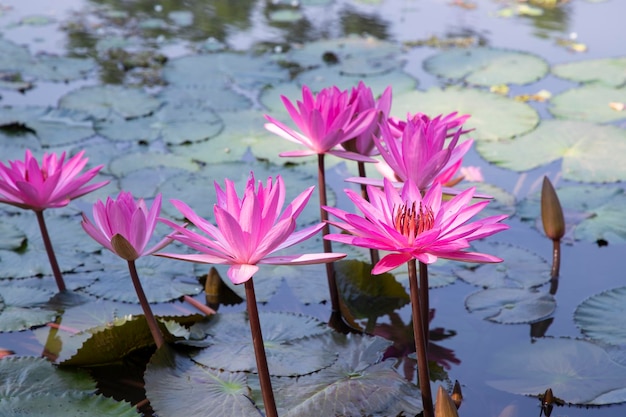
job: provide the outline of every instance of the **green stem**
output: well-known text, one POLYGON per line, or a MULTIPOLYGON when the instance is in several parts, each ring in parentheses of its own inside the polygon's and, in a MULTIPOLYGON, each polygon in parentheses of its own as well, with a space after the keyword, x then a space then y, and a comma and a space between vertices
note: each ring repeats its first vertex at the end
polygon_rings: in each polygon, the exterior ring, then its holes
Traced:
MULTIPOLYGON (((378 263, 380 259, 378 250, 374 249, 370 249, 370 255, 372 266, 374 266, 378 263)), ((359 177, 366 178, 365 163, 361 161, 357 161, 359 177)), ((367 186, 364 184, 360 184, 361 194, 364 199, 369 202, 369 197, 367 193, 367 186)))
POLYGON ((157 347, 160 348, 164 343, 164 339, 146 297, 139 279, 134 260, 127 260, 131 279, 133 284, 149 328, 157 347))
POLYGON ((268 368, 262 333, 259 318, 255 293, 254 288, 253 279, 251 278, 245 282, 245 288, 248 316, 256 359, 258 373, 265 411, 267 417, 278 417, 268 368))
POLYGON ((429 340, 429 290, 428 269, 428 265, 420 261, 419 264, 419 276, 420 278, 419 289, 422 318, 426 346, 428 346, 429 340))
POLYGON ((427 353, 425 339, 425 330, 423 326, 422 311, 420 304, 420 299, 417 275, 416 259, 413 259, 408 262, 408 267, 411 299, 413 320, 412 319, 418 366, 418 380, 420 389, 422 394, 423 409, 423 417, 434 417, 432 396, 431 392, 427 353))
POLYGON ((44 220, 43 211, 35 211, 37 219, 41 232, 43 241, 49 260, 53 273, 59 292, 63 292, 67 290, 52 246, 48 231, 44 220))

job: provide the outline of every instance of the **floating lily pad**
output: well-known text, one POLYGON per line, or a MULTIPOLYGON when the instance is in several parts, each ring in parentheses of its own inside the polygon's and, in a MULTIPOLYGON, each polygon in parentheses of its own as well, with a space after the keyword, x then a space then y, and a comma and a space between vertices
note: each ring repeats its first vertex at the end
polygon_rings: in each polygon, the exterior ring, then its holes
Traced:
POLYGON ((555 396, 571 404, 586 404, 601 405, 626 401, 626 367, 612 361, 606 351, 596 345, 586 341, 570 339, 547 339, 538 339, 533 343, 517 344, 503 351, 497 352, 489 369, 487 384, 497 389, 516 394, 536 396, 545 392, 547 388, 551 388, 555 396))
POLYGON ((98 86, 89 86, 74 90, 61 97, 59 101, 59 106, 64 109, 85 111, 90 114, 97 120, 106 119, 115 115, 128 119, 146 116, 153 113, 161 106, 162 101, 148 94, 141 89, 115 85, 100 85, 98 86))
MULTIPOLYGON (((46 395, 59 396, 69 391, 75 393, 90 394, 95 392, 96 384, 85 371, 79 370, 62 369, 54 365, 44 358, 32 357, 7 357, 0 360, 0 380, 4 381, 0 387, 0 400, 23 397, 30 395, 46 395)), ((4 415, 1 411, 0 415, 4 415)))
POLYGON ((235 373, 213 369, 202 366, 185 356, 176 353, 165 345, 155 353, 147 367, 144 377, 145 381, 146 395, 156 413, 163 416, 171 416, 183 414, 189 416, 204 415, 209 409, 212 417, 230 417, 234 416, 249 417, 258 417, 261 413, 251 398, 250 389, 247 382, 248 378, 245 373, 235 373))
POLYGON ((86 417, 97 415, 100 417, 127 417, 140 416, 135 406, 126 402, 119 402, 111 398, 105 397, 101 395, 83 395, 69 392, 64 392, 57 395, 51 394, 21 397, 17 397, 8 399, 0 399, 0 416, 5 417, 25 417, 37 415, 44 415, 47 417, 64 417, 68 416, 81 417, 86 417))
POLYGON ((298 378, 297 383, 287 378, 272 381, 280 415, 287 417, 348 416, 375 416, 418 415, 422 410, 421 395, 417 387, 407 381, 394 370, 394 360, 380 362, 382 352, 390 343, 382 338, 352 335, 347 336, 334 334, 327 337, 329 341, 327 349, 336 352, 338 356, 337 362, 332 366, 314 374, 298 378))
POLYGON ((501 188, 485 182, 474 182, 464 181, 455 187, 459 189, 466 189, 470 187, 476 187, 476 194, 486 195, 492 197, 489 201, 488 205, 475 215, 475 218, 485 218, 490 216, 507 214, 510 217, 514 215, 516 210, 516 199, 514 195, 501 188))
MULTIPOLYGON (((95 135, 93 124, 88 114, 79 110, 73 110, 35 106, 26 107, 3 107, 0 113, 0 126, 5 132, 0 138, 8 144, 13 145, 22 143, 33 150, 30 145, 29 135, 36 137, 40 145, 47 147, 63 146, 76 143, 95 135), (12 128, 13 135, 6 133, 6 128, 12 128), (21 131, 15 131, 16 127, 20 127, 21 131)), ((34 149, 41 148, 37 144, 34 149)))
POLYGON ((626 81, 626 56, 619 58, 613 58, 590 60, 560 64, 552 66, 552 72, 557 76, 571 80, 581 82, 598 82, 609 86, 616 87, 623 85, 626 81))
MULTIPOLYGON (((440 288, 454 283, 457 279, 454 269, 456 262, 444 259, 440 259, 434 264, 428 265, 428 280, 429 288, 440 288)), ((410 288, 407 268, 400 267, 393 271, 396 279, 403 284, 406 290, 410 288)), ((385 254, 381 253, 381 257, 385 254)))
POLYGON ((453 112, 472 115, 463 126, 468 129, 476 129, 467 136, 479 141, 492 141, 514 137, 529 132, 537 126, 539 119, 537 112, 527 104, 516 101, 484 91, 451 87, 444 90, 434 88, 425 92, 417 91, 395 95, 393 101, 392 114, 399 115, 414 114, 420 112, 427 114, 433 117, 442 114, 448 114, 453 112))
POLYGON ((556 307, 556 302, 552 295, 533 290, 518 288, 491 288, 471 294, 466 298, 465 303, 467 309, 472 313, 476 313, 480 315, 486 320, 504 324, 512 324, 531 323, 542 319, 552 314, 556 307))
POLYGON ((487 86, 506 84, 527 84, 535 81, 545 76, 549 69, 548 64, 540 57, 524 52, 483 47, 468 49, 458 48, 442 52, 424 61, 424 68, 429 72, 442 77, 457 80, 461 80, 474 85, 487 86))
POLYGON ((576 309, 574 313, 574 321, 584 334, 590 338, 614 345, 626 346, 626 287, 619 287, 590 297, 581 303, 576 309))
POLYGON ((153 172, 153 176, 166 180, 167 167, 172 169, 168 172, 181 172, 197 171, 200 165, 194 162, 190 157, 184 157, 168 153, 156 152, 131 152, 120 154, 111 159, 108 169, 111 173, 123 180, 126 177, 135 172, 140 170, 153 172))
POLYGON ((626 180, 626 169, 621 162, 620 156, 626 154, 626 130, 611 126, 602 126, 586 122, 554 120, 544 120, 535 131, 510 141, 484 142, 477 143, 477 150, 485 159, 500 166, 518 171, 526 171, 562 158, 562 172, 565 179, 584 182, 610 182, 626 180))
MULTIPOLYGON (((193 272, 193 265, 190 263, 150 256, 140 258, 136 262, 136 266, 139 277, 149 302, 167 302, 181 297, 185 295, 195 295, 203 290, 193 272)), ((101 263, 107 267, 102 271, 95 271, 90 274, 98 278, 96 282, 83 290, 87 293, 103 299, 133 303, 139 303, 130 277, 127 263, 122 259, 112 254, 108 251, 103 251, 101 263)))
POLYGON ((591 84, 567 90, 551 98, 549 110, 555 117, 569 119, 603 123, 626 119, 626 113, 622 111, 617 111, 610 107, 610 103, 615 102, 622 103, 626 103, 626 88, 617 88, 601 85, 591 84))
POLYGON ((9 251, 16 250, 22 247, 26 242, 27 237, 23 231, 22 231, 9 220, 11 219, 4 216, 0 221, 0 235, 2 238, 0 241, 0 250, 7 250, 9 251))
POLYGON ((16 44, 4 38, 0 38, 0 70, 5 71, 17 71, 19 72, 27 68, 33 64, 33 60, 27 47, 16 44))
POLYGON ((44 309, 45 305, 52 295, 50 292, 37 289, 18 286, 14 284, 10 286, 4 285, 0 287, 0 332, 22 331, 37 326, 42 325, 55 319, 57 313, 48 309, 44 309))
MULTIPOLYGON (((626 242, 626 226, 623 221, 623 214, 626 209, 626 195, 621 187, 601 187, 584 185, 563 187, 556 190, 564 212, 565 222, 568 229, 565 236, 571 240, 582 240, 590 242, 604 241, 614 243, 621 243, 626 242)), ((538 230, 542 231, 540 212, 540 193, 536 193, 521 202, 518 207, 518 215, 524 220, 533 220, 538 230)))
MULTIPOLYGON (((147 167, 132 171, 120 177, 118 181, 118 189, 132 192, 134 197, 148 199, 155 197, 159 186, 169 178, 187 173, 187 169, 158 166, 160 167, 147 167)), ((120 163, 120 169, 132 169, 132 167, 122 162, 144 162, 142 158, 143 156, 147 157, 151 154, 134 154, 132 155, 124 155, 118 160, 112 162, 115 163, 120 163)), ((189 164, 190 168, 194 164, 189 164)))
MULTIPOLYGON (((274 376, 298 376, 316 372, 331 365, 336 359, 336 353, 324 349, 325 345, 324 341, 316 336, 328 332, 326 324, 312 317, 283 313, 270 313, 260 312, 260 319, 268 365, 270 374, 274 376)), ((247 317, 243 312, 238 314, 220 314, 211 319, 206 325, 202 325, 202 330, 210 335, 202 342, 210 346, 193 354, 192 358, 195 362, 208 367, 235 372, 243 371, 256 373, 257 369, 252 338, 247 317)), ((191 331, 199 332, 197 325, 191 331)))
POLYGON ((64 57, 46 54, 36 56, 35 65, 25 68, 25 73, 41 80, 59 82, 66 82, 75 80, 86 77, 89 72, 95 69, 96 63, 93 59, 87 58, 82 58, 64 57))
POLYGON ((550 281, 550 266, 545 259, 534 253, 513 245, 495 242, 475 241, 472 246, 476 251, 493 255, 503 259, 503 263, 489 264, 460 264, 460 267, 455 269, 455 273, 463 280, 473 285, 485 288, 523 288, 527 289, 545 284, 550 281))

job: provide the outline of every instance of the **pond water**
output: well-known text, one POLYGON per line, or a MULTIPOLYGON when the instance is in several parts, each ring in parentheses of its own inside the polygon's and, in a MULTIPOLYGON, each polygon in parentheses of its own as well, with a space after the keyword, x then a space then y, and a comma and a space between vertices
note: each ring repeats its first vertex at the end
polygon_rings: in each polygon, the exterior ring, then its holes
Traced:
MULTIPOLYGON (((291 149, 263 129, 264 112, 286 122, 288 117, 277 100, 280 93, 297 100, 303 83, 319 88, 336 84, 344 89, 362 79, 378 94, 388 85, 394 86, 394 113, 460 111, 472 114, 477 144, 464 159, 464 165, 480 167, 487 192, 495 194, 498 208, 510 214, 510 230, 490 238, 486 252, 500 251, 505 258, 504 266, 491 270, 445 265, 431 270, 441 287, 431 289, 431 333, 442 379, 433 383, 448 388, 458 379, 465 397, 459 414, 464 417, 516 417, 540 415, 540 401, 517 392, 549 379, 558 398, 560 387, 574 398, 584 397, 585 388, 568 389, 573 378, 593 390, 594 385, 609 387, 590 396, 586 404, 555 407, 552 417, 624 416, 626 405, 589 406, 594 397, 602 403, 626 403, 626 375, 580 371, 584 367, 626 368, 623 306, 607 303, 606 314, 618 321, 594 344, 611 356, 587 360, 554 343, 585 337, 574 320, 574 312, 590 297, 625 286, 620 264, 624 254, 623 170, 626 112, 618 109, 593 111, 593 106, 626 103, 626 51, 621 34, 626 1, 405 0, 213 1, 92 0, 32 1, 0 1, 0 30, 4 57, 0 57, 0 94, 3 160, 22 158, 26 146, 40 152, 85 149, 93 164, 106 164, 102 174, 114 183, 61 213, 70 217, 121 187, 147 199, 162 191, 165 199, 178 198, 211 207, 202 193, 213 194, 211 180, 221 182, 226 175, 243 176, 253 168, 259 177, 281 173, 301 190, 316 183, 310 161, 291 171, 276 154, 291 149), (536 225, 538 193, 544 176, 549 176, 560 194, 570 228, 563 246, 559 289, 552 298, 547 280, 553 244, 536 225), (489 307, 479 300, 483 280, 506 277, 524 287, 525 296, 545 295, 550 306, 543 315, 537 302, 496 296, 489 314, 471 310, 489 307), (41 125, 34 140, 21 130, 19 143, 3 129, 14 123, 31 128, 41 119, 31 114, 57 107, 66 111, 86 111, 89 118, 60 112, 57 126, 41 125), (537 126, 553 126, 542 138, 558 137, 560 152, 535 140, 526 145, 536 151, 498 149, 499 143, 528 137, 537 126), (616 62, 561 78, 554 69, 561 65, 615 57, 616 62), (563 95, 606 73, 618 80, 600 93, 563 95), (590 147, 566 142, 569 136, 593 137, 597 131, 603 151, 584 158, 590 147), (147 95, 133 98, 111 88, 73 95, 99 85, 137 87, 147 95), (546 101, 514 101, 515 96, 536 94, 544 90, 552 95, 546 101), (455 51, 473 51, 480 46, 490 55, 444 56, 455 51), (50 63, 47 53, 79 60, 50 63), (167 109, 167 101, 185 101, 188 108, 167 109), (94 120, 94 129, 87 135, 74 130, 94 120), (195 65, 192 56, 219 57, 214 60, 195 65), (245 160, 240 166, 212 165, 245 160), (25 45, 26 58, 13 46, 25 45), (508 87, 503 96, 489 91, 508 87), (268 166, 256 163, 255 157, 271 162, 268 166), (518 152, 520 161, 506 153, 518 152)), ((330 311, 323 290, 298 286, 287 279, 260 292, 261 312, 298 312, 326 321, 330 311)), ((414 362, 406 356, 413 347, 406 335, 410 320, 409 304, 375 318, 379 333, 392 333, 402 357, 397 370, 414 381, 414 362)), ((42 335, 29 331, 0 333, 0 347, 24 356, 41 354, 42 335)), ((345 177, 353 175, 353 166, 331 159, 329 171, 335 204, 348 210, 352 205, 342 192, 345 177)), ((97 282, 82 290, 91 296, 133 302, 111 295, 112 288, 97 288, 97 282)), ((157 314, 174 314, 184 308, 180 303, 156 303, 157 314)), ((37 255, 47 280, 45 255, 41 251, 21 262, 33 262, 37 255)), ((219 314, 244 310, 244 304, 219 306, 219 314)), ((60 230, 56 241, 70 241, 74 228, 66 233, 60 230)), ((180 286, 201 287, 189 277, 179 279, 180 286)), ((206 274, 206 267, 184 272, 190 276, 206 274)), ((88 260, 68 271, 90 270, 88 260)), ((1 256, 0 269, 16 267, 1 256)), ((117 261, 105 257, 97 261, 108 267, 117 261)), ((144 269, 145 274, 165 268, 160 264, 144 269)), ((2 273, 1 279, 28 277, 2 273)), ((142 390, 126 399, 139 401, 142 390)), ((407 284, 400 271, 396 279, 407 284)))

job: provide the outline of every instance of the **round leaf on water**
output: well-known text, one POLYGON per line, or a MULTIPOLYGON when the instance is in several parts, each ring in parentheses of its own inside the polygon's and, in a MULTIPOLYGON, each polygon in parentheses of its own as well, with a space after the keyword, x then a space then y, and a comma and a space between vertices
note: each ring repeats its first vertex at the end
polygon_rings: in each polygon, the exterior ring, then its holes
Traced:
POLYGON ((327 342, 327 350, 339 353, 335 364, 316 373, 298 378, 297 383, 287 378, 277 379, 273 384, 280 415, 287 417, 350 416, 377 416, 415 415, 422 412, 421 395, 416 386, 407 381, 394 370, 394 360, 380 362, 382 353, 390 343, 382 338, 365 336, 331 334, 326 336, 327 342))
POLYGON ((86 77, 88 73, 96 67, 95 60, 88 58, 82 58, 64 57, 46 54, 36 56, 35 65, 25 68, 25 73, 41 80, 59 82, 67 82, 86 77))
POLYGON ((626 57, 614 58, 590 60, 560 64, 552 66, 552 72, 556 75, 560 77, 579 82, 599 82, 606 85, 616 87, 622 85, 626 82, 626 57))
POLYGON ((355 318, 361 318, 374 319, 388 314, 410 302, 409 296, 402 285, 396 281, 393 275, 388 273, 375 276, 371 274, 371 264, 354 260, 343 260, 334 263, 338 290, 345 304, 355 318))
POLYGON ((611 102, 626 103, 626 88, 615 88, 602 85, 598 85, 592 84, 570 89, 552 97, 549 109, 552 114, 556 117, 561 118, 603 123, 626 119, 626 113, 614 110, 610 105, 611 102))
POLYGON ((620 162, 621 155, 626 154, 626 131, 613 126, 602 126, 586 122, 553 120, 544 120, 535 131, 510 141, 484 142, 477 143, 477 150, 485 159, 500 166, 518 171, 526 171, 562 158, 562 168, 563 178, 583 182, 612 182, 626 179, 626 167, 620 162))
POLYGON ((0 332, 23 331, 35 326, 39 326, 54 320, 57 314, 56 312, 44 308, 46 303, 52 295, 50 292, 37 289, 18 286, 13 283, 11 286, 0 286, 0 299, 2 300, 0 314, 0 332))
POLYGON ((488 86, 513 83, 514 84, 527 84, 535 81, 545 76, 549 69, 548 64, 540 57, 524 52, 482 47, 468 49, 460 48, 442 52, 424 61, 424 68, 430 73, 450 79, 462 80, 473 85, 488 86))
POLYGON ((501 288, 505 287, 516 288, 530 288, 546 284, 550 279, 550 266, 545 259, 534 253, 513 245, 494 242, 477 241, 472 244, 474 250, 496 256, 503 259, 503 263, 487 264, 468 264, 462 263, 454 272, 463 280, 473 285, 486 288, 501 288))
POLYGON ((586 341, 570 339, 552 339, 546 338, 534 341, 534 343, 518 344, 496 354, 488 372, 487 384, 497 389, 516 394, 536 396, 545 392, 547 388, 551 388, 555 396, 568 403, 577 404, 593 404, 598 405, 626 401, 626 368, 611 360, 606 352, 596 345, 586 341), (608 395, 612 393, 620 393, 619 397, 608 395))
POLYGON ((207 368, 180 354, 176 353, 166 345, 155 353, 147 367, 144 375, 146 395, 156 413, 163 416, 173 416, 177 415, 196 416, 205 415, 209 409, 212 417, 259 417, 260 412, 251 399, 246 373, 235 373, 207 368))
MULTIPOLYGON (((429 288, 440 288, 453 283, 458 279, 454 272, 455 262, 444 259, 438 259, 437 263, 428 265, 428 282, 429 288)), ((408 272, 407 268, 400 267, 392 271, 398 281, 404 285, 404 287, 407 291, 410 289, 408 272)), ((385 254, 381 253, 381 257, 385 254)))
MULTIPOLYGON (((119 189, 132 192, 134 197, 148 199, 156 197, 159 186, 170 177, 184 174, 189 170, 196 170, 197 166, 181 159, 178 160, 184 163, 187 169, 164 166, 141 168, 122 175, 118 181, 119 189)), ((133 162, 150 164, 151 154, 133 154, 131 155, 123 155, 117 160, 111 162, 115 164, 120 163, 119 169, 132 169, 133 167, 124 163, 133 162)), ((168 162, 177 158, 171 158, 167 157, 168 162)), ((164 199, 169 199, 169 196, 163 196, 164 199)))
MULTIPOLYGON (((59 396, 69 391, 87 394, 95 392, 96 384, 85 371, 59 368, 44 358, 32 357, 6 357, 0 360, 0 380, 4 383, 0 384, 0 400, 23 397, 30 395, 46 395, 59 396)), ((0 407, 1 411, 5 409, 0 407)))
POLYGON ((98 86, 89 86, 74 90, 61 97, 59 101, 59 106, 64 109, 76 110, 80 110, 88 113, 96 119, 104 119, 117 115, 127 119, 146 116, 157 110, 162 104, 160 100, 137 88, 131 88, 119 85, 100 85, 98 86))
POLYGON ((34 63, 27 47, 16 44, 4 38, 0 38, 0 70, 5 71, 15 71, 20 72, 29 67, 34 63))
MULTIPOLYGON (((582 240, 590 242, 604 241, 614 243, 621 243, 626 242, 626 226, 623 221, 623 214, 626 209, 626 195, 621 187, 601 187, 584 185, 562 187, 556 190, 564 212, 565 222, 568 228, 565 236, 571 240, 582 240)), ((518 207, 518 215, 524 220, 530 220, 535 222, 535 227, 543 232, 540 215, 540 193, 536 193, 521 202, 518 207)))
POLYGON ((552 295, 527 289, 513 288, 491 288, 471 294, 465 299, 465 305, 469 312, 479 314, 486 320, 504 324, 514 324, 529 323, 540 320, 552 314, 556 307, 556 302, 552 295))
MULTIPOLYGON (((324 323, 312 317, 283 313, 263 313, 259 314, 270 375, 278 376, 296 376, 308 374, 329 366, 337 359, 335 353, 324 349, 324 341, 314 336, 326 333, 329 329, 324 323)), ((236 372, 240 371, 257 372, 257 368, 250 327, 245 313, 237 314, 219 314, 202 326, 202 330, 209 335, 203 342, 210 346, 192 355, 194 361, 209 367, 236 372)), ((198 332, 197 325, 192 331, 198 332)))
POLYGON ((56 395, 50 394, 21 397, 6 399, 0 399, 0 417, 27 417, 37 415, 49 417, 64 417, 68 416, 79 417, 88 417, 96 415, 100 417, 133 417, 140 416, 135 406, 126 402, 119 402, 113 399, 99 395, 88 395, 66 392, 56 395))
POLYGON ((456 88, 451 87, 444 90, 434 88, 425 92, 417 91, 394 95, 393 101, 392 114, 404 118, 407 113, 415 114, 421 112, 434 117, 440 114, 448 114, 454 112, 461 114, 470 114, 471 116, 464 125, 464 129, 475 129, 467 136, 479 141, 492 141, 509 138, 523 134, 535 128, 539 121, 539 117, 536 111, 526 103, 519 102, 491 93, 477 90, 456 88))
POLYGON ((626 346, 626 287, 619 287, 590 297, 581 303, 576 309, 574 313, 574 321, 584 334, 590 338, 611 344, 616 345, 626 346))
MULTIPOLYGON (((193 264, 159 257, 147 256, 136 260, 136 266, 139 277, 149 302, 167 302, 181 297, 185 295, 194 295, 200 293, 202 288, 193 272, 193 264)), ((95 271, 89 274, 98 278, 96 282, 83 290, 85 292, 99 298, 130 303, 139 303, 130 277, 127 263, 122 259, 112 254, 108 251, 103 251, 101 262, 107 268, 102 271, 95 271)))
MULTIPOLYGON (((114 175, 124 180, 124 178, 137 171, 141 170, 153 172, 154 176, 161 178, 161 182, 166 179, 169 175, 165 176, 169 172, 164 168, 171 168, 171 172, 179 172, 197 171, 200 165, 189 158, 168 153, 156 152, 127 152, 120 154, 112 158, 108 167, 109 171, 114 175)), ((128 189, 132 191, 142 192, 138 189, 128 189)))
MULTIPOLYGON (((476 194, 486 195, 493 198, 489 200, 489 204, 473 217, 480 219, 496 215, 507 214, 509 217, 514 215, 516 208, 516 199, 514 195, 497 186, 483 182, 473 182, 465 181, 454 188, 465 189, 472 187, 476 187, 476 194)), ((479 201, 483 199, 475 199, 475 201, 479 201)))
POLYGON ((5 216, 0 220, 0 235, 2 238, 0 241, 0 250, 17 250, 25 244, 26 236, 17 226, 10 222, 10 219, 5 216))

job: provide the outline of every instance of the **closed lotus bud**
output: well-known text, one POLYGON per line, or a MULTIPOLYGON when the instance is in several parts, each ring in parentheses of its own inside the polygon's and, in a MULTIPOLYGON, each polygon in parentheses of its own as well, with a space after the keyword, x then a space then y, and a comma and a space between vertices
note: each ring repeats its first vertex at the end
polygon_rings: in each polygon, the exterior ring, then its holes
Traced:
POLYGON ((544 176, 541 194, 541 212, 543 227, 547 236, 553 240, 560 240, 565 233, 565 223, 562 208, 554 187, 548 178, 544 176))
POLYGON ((457 409, 459 409, 461 405, 463 398, 460 384, 459 384, 458 380, 455 380, 455 385, 454 383, 453 391, 451 397, 452 400, 456 406, 457 409))
POLYGON ((454 402, 446 390, 441 386, 439 386, 437 393, 434 413, 436 417, 459 417, 458 413, 457 408, 454 402))

